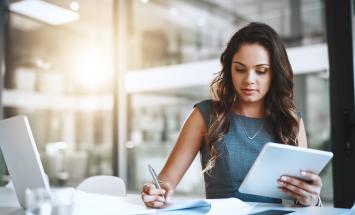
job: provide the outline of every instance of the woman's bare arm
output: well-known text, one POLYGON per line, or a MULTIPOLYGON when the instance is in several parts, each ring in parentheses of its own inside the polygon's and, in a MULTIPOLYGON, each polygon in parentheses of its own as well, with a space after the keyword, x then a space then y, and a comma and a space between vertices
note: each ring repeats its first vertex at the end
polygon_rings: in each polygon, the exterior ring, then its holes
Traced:
POLYGON ((181 179, 194 159, 200 148, 205 134, 206 128, 202 114, 197 108, 194 108, 190 115, 189 115, 182 128, 176 143, 163 169, 159 175, 159 182, 162 189, 158 189, 151 183, 144 184, 141 195, 143 202, 149 207, 158 208, 166 206, 170 201, 172 194, 173 196, 174 189, 181 179))
POLYGON ((189 115, 182 128, 179 135, 176 143, 164 167, 159 176, 161 179, 169 181, 174 188, 175 188, 191 164, 199 150, 205 134, 206 128, 204 120, 202 114, 198 108, 194 108, 190 115, 189 115))

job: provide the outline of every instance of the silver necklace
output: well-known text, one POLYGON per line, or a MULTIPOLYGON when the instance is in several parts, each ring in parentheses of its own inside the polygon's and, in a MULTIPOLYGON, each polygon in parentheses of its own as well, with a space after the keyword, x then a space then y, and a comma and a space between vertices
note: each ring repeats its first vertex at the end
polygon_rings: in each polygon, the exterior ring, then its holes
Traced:
POLYGON ((240 117, 239 115, 238 119, 243 129, 245 134, 249 140, 251 140, 255 138, 260 132, 263 128, 265 123, 265 120, 257 131, 252 137, 248 135, 248 134, 244 125, 244 124, 240 118, 240 117))

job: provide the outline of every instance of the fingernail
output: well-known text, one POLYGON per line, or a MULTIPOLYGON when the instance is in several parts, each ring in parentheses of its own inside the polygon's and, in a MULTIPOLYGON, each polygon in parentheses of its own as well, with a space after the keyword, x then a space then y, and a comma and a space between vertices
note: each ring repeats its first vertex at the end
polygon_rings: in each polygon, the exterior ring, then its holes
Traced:
POLYGON ((283 181, 287 181, 287 177, 286 176, 282 176, 281 179, 283 181))
POLYGON ((307 174, 307 172, 305 171, 301 171, 301 174, 304 176, 308 175, 307 174))

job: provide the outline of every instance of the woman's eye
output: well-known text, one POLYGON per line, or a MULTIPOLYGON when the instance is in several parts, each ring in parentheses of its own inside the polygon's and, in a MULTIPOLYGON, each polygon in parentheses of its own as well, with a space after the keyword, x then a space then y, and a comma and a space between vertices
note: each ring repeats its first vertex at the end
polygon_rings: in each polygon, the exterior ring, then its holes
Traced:
POLYGON ((266 74, 268 70, 264 69, 266 70, 257 70, 256 72, 259 74, 266 74))
POLYGON ((238 72, 243 72, 245 70, 241 68, 239 68, 234 69, 238 72))

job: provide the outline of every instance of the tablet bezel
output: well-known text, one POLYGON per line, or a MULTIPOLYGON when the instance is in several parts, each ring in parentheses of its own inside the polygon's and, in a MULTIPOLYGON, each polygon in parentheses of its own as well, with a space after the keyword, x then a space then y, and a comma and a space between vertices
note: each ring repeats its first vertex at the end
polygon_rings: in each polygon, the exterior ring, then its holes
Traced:
POLYGON ((284 199, 294 199, 291 197, 278 190, 277 180, 283 175, 293 176, 299 178, 304 178, 301 174, 301 170, 308 170, 318 174, 323 170, 326 165, 331 159, 334 153, 330 152, 282 144, 269 142, 265 144, 263 148, 249 171, 239 188, 239 192, 250 194, 270 197, 284 199))

